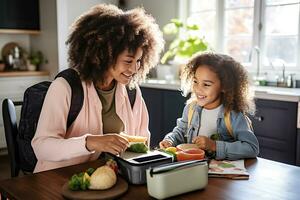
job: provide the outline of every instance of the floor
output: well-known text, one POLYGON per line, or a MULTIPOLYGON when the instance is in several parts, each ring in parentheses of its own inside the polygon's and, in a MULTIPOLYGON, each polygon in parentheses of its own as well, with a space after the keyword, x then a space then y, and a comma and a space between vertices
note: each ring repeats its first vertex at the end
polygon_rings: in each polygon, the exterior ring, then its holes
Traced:
POLYGON ((10 178, 10 165, 8 155, 0 155, 0 180, 2 180, 10 178))

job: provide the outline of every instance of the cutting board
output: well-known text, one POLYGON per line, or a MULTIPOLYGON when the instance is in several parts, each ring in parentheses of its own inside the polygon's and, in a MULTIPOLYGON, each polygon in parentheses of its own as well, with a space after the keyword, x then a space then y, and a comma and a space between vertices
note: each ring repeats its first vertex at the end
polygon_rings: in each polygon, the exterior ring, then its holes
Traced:
POLYGON ((123 194, 128 190, 128 184, 122 177, 118 176, 117 182, 112 188, 105 190, 95 190, 77 191, 73 191, 68 188, 68 182, 65 183, 62 188, 62 194, 65 198, 69 199, 78 200, 104 200, 115 199, 119 197, 123 194))

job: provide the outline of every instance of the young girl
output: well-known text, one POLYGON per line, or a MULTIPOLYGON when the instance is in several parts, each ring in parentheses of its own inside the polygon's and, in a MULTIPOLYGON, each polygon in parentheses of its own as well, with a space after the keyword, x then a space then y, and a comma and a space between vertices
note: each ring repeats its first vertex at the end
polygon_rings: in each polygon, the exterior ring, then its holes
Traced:
POLYGON ((259 147, 257 139, 253 132, 250 121, 246 114, 254 112, 254 104, 249 92, 249 85, 247 73, 242 65, 229 56, 211 53, 205 53, 194 56, 186 66, 183 71, 182 78, 182 88, 185 96, 191 87, 192 96, 188 103, 184 109, 182 118, 178 119, 177 124, 173 131, 165 136, 164 140, 160 142, 160 148, 166 148, 172 146, 176 146, 181 143, 195 143, 200 148, 208 152, 217 159, 232 159, 230 160, 245 158, 256 157, 259 152, 259 147))

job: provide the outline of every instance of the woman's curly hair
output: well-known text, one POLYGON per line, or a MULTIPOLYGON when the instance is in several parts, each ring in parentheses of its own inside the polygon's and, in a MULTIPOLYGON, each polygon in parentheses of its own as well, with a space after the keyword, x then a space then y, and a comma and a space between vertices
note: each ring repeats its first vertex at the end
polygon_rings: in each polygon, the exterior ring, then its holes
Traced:
POLYGON ((184 94, 187 95, 191 90, 195 73, 198 67, 203 67, 204 65, 217 74, 218 78, 220 79, 222 91, 222 103, 225 109, 225 111, 229 111, 233 110, 237 112, 241 112, 245 113, 254 114, 255 110, 255 107, 253 99, 253 94, 249 89, 250 84, 247 71, 245 69, 240 63, 236 61, 231 57, 227 55, 212 53, 201 53, 203 54, 198 54, 191 58, 187 65, 184 67, 181 78, 182 84, 182 89, 184 94))
POLYGON ((69 57, 70 67, 76 69, 79 73, 82 79, 86 81, 100 82, 104 83, 104 73, 108 70, 110 66, 114 66, 119 55, 125 50, 135 53, 138 48, 141 47, 143 51, 143 55, 141 59, 141 66, 131 82, 131 86, 139 82, 144 79, 151 68, 155 67, 159 60, 159 58, 164 46, 164 41, 160 30, 153 17, 145 13, 144 8, 136 8, 125 12, 112 5, 104 4, 100 4, 93 7, 87 12, 82 15, 76 20, 72 26, 72 31, 66 43, 69 47, 69 57))

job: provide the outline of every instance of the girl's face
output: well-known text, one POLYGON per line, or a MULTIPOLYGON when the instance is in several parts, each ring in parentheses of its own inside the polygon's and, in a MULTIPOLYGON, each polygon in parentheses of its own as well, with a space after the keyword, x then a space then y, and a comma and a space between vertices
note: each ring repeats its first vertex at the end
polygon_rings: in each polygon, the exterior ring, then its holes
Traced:
POLYGON ((211 71, 208 66, 204 65, 200 65, 196 70, 193 82, 193 90, 197 99, 197 104, 207 109, 213 109, 217 107, 221 104, 221 84, 220 80, 215 72, 211 71))
POLYGON ((123 51, 117 58, 115 66, 110 67, 108 71, 109 76, 114 80, 115 80, 120 83, 124 84, 128 84, 131 80, 134 74, 136 74, 138 70, 140 67, 140 63, 142 58, 143 52, 142 48, 138 48, 136 52, 132 53, 127 50, 123 51))

